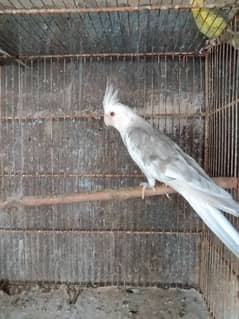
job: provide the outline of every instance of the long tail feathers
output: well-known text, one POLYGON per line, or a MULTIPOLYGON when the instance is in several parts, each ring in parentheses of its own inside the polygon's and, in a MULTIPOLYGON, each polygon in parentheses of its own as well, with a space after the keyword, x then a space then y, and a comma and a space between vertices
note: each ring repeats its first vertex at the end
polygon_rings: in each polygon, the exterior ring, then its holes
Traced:
POLYGON ((192 198, 186 198, 187 200, 209 228, 213 231, 230 250, 239 258, 239 233, 232 225, 223 214, 220 210, 211 206, 207 203, 205 203, 196 197, 192 198))
POLYGON ((200 192, 199 197, 202 201, 209 203, 210 206, 216 209, 221 210, 234 216, 239 217, 239 204, 235 201, 234 200, 229 193, 225 192, 221 194, 209 193, 210 192, 206 193, 200 192))

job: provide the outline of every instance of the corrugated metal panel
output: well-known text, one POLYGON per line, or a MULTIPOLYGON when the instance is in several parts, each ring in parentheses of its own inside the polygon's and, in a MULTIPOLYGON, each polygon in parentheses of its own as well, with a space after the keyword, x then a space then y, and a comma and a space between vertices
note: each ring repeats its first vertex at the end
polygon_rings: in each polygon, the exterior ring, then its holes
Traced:
POLYGON ((36 281, 88 283, 106 285, 106 284, 117 285, 121 284, 141 285, 145 286, 150 285, 163 284, 168 285, 177 283, 186 286, 197 286, 199 261, 198 257, 199 243, 199 234, 169 234, 151 233, 145 234, 125 232, 98 232, 42 232, 0 231, 1 240, 0 255, 2 259, 0 270, 0 277, 9 279, 13 281, 36 281))
POLYGON ((201 34, 196 25, 190 9, 185 9, 179 10, 170 9, 166 10, 149 10, 126 12, 100 12, 57 14, 52 15, 50 14, 43 15, 39 14, 28 15, 24 14, 0 14, 0 47, 9 54, 14 56, 35 55, 52 55, 105 53, 164 52, 193 52, 198 53, 200 48, 204 45, 205 37, 201 34))
POLYGON ((11 55, 33 55, 56 54, 110 53, 145 52, 197 51, 204 42, 204 38, 197 29, 190 10, 187 9, 183 10, 162 10, 124 12, 72 14, 50 15, 0 15, 0 41, 1 47, 11 55))

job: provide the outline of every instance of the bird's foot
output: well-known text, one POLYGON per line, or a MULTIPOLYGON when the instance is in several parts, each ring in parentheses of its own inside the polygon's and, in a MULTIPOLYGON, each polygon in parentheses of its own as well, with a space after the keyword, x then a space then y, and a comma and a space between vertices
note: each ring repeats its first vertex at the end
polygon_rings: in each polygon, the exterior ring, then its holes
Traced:
POLYGON ((169 199, 171 199, 170 195, 167 193, 166 192, 166 197, 169 199))
POLYGON ((142 186, 142 193, 141 197, 143 201, 145 197, 145 191, 148 187, 149 190, 150 188, 154 191, 155 191, 155 187, 154 186, 150 186, 150 184, 146 182, 141 182, 143 183, 140 183, 141 188, 142 186))

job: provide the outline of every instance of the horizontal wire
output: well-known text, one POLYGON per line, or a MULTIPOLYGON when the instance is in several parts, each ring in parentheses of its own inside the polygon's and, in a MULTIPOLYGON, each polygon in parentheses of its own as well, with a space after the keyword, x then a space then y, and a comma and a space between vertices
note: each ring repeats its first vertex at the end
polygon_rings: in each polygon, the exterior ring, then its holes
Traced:
POLYGON ((116 174, 92 173, 88 174, 63 172, 35 172, 33 173, 18 171, 17 170, 13 172, 8 172, 4 171, 0 173, 0 177, 12 177, 16 176, 27 177, 74 177, 98 178, 125 178, 131 177, 138 178, 142 178, 144 175, 136 173, 128 174, 116 174))
MULTIPOLYGON (((186 9, 196 8, 192 3, 182 4, 173 4, 172 2, 168 4, 152 5, 116 6, 102 7, 82 7, 74 8, 76 7, 68 8, 30 8, 26 9, 22 8, 15 9, 11 8, 1 9, 0 14, 24 15, 43 14, 54 14, 77 13, 86 13, 109 12, 129 12, 136 11, 153 10, 186 9)), ((228 3, 220 3, 216 2, 212 4, 205 4, 197 5, 197 8, 205 8, 205 7, 210 9, 215 8, 236 7, 239 5, 234 1, 228 3)))
MULTIPOLYGON (((45 54, 39 55, 19 55, 18 58, 24 60, 31 60, 52 59, 56 59, 79 58, 85 58, 83 59, 92 58, 132 58, 143 57, 141 58, 148 57, 171 56, 173 57, 178 56, 191 57, 189 56, 196 57, 203 57, 207 55, 207 53, 205 52, 201 53, 193 51, 163 52, 159 51, 161 52, 143 52, 121 53, 92 53, 70 54, 57 54, 43 55, 45 54)), ((15 56, 1 56, 0 60, 8 60, 15 59, 15 56)))
POLYGON ((37 280, 32 281, 20 280, 22 281, 13 280, 8 284, 9 288, 16 286, 19 290, 19 287, 24 287, 28 286, 29 287, 34 286, 34 289, 38 283, 41 288, 47 285, 48 289, 50 284, 54 287, 59 287, 65 285, 68 287, 76 287, 87 288, 87 289, 107 286, 116 287, 123 287, 127 288, 127 286, 131 288, 134 287, 143 287, 141 288, 155 287, 164 289, 173 288, 189 289, 194 288, 198 290, 198 286, 190 283, 190 285, 186 283, 168 283, 153 281, 143 281, 145 282, 137 281, 138 282, 130 281, 123 281, 116 279, 112 281, 97 281, 91 282, 87 281, 75 282, 63 281, 65 280, 58 281, 54 280, 50 281, 44 280, 37 281, 37 280))
POLYGON ((56 234, 73 233, 80 234, 78 233, 87 234, 93 233, 104 234, 115 234, 115 235, 123 233, 123 234, 144 235, 144 234, 148 235, 152 234, 173 235, 187 235, 198 234, 201 232, 199 231, 175 231, 151 230, 145 230, 147 231, 141 230, 121 230, 117 229, 103 230, 91 229, 87 230, 77 229, 24 229, 8 229, 0 228, 0 232, 3 233, 32 233, 36 232, 38 234, 52 234, 52 233, 56 234))
MULTIPOLYGON (((103 119, 104 114, 100 113, 93 112, 93 113, 71 114, 62 114, 56 115, 58 114, 44 115, 33 115, 35 114, 27 115, 18 115, 4 116, 0 116, 0 121, 23 121, 34 120, 32 121, 39 120, 63 120, 70 119, 74 120, 79 119, 90 119, 99 120, 103 119)), ((171 112, 173 113, 158 113, 152 114, 136 113, 141 116, 142 116, 147 119, 148 118, 172 117, 181 118, 193 118, 204 117, 205 113, 204 112, 200 113, 175 113, 171 112)))

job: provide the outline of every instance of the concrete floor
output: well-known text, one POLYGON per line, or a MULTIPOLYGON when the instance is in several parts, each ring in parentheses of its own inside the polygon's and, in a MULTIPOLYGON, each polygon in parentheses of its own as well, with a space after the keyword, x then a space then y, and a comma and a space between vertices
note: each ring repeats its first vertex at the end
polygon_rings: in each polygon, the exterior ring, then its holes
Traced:
POLYGON ((189 319, 210 319, 209 315, 207 311, 201 295, 196 290, 192 289, 187 290, 176 288, 165 289, 157 288, 118 288, 114 287, 94 288, 84 288, 76 286, 69 286, 65 285, 55 286, 49 286, 45 285, 41 286, 36 285, 34 286, 14 286, 0 291, 0 319, 86 319, 125 319, 129 318, 138 319, 174 319, 178 318, 189 319))

